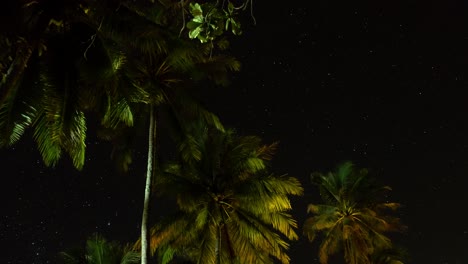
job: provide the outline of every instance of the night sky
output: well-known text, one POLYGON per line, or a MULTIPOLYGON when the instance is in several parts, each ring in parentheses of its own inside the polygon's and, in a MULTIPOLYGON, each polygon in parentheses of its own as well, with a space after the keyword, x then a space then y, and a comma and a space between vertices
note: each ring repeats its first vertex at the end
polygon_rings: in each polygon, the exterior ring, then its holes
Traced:
MULTIPOLYGON (((300 179, 305 189, 305 196, 294 200, 294 213, 301 226, 306 217, 306 204, 319 201, 317 191, 309 182, 310 173, 316 171, 326 172, 345 160, 352 160, 360 167, 368 167, 379 181, 392 187, 391 200, 404 204, 400 214, 403 222, 410 227, 406 233, 394 236, 397 243, 408 249, 412 263, 443 264, 468 264, 468 218, 466 203, 468 199, 468 55, 468 1, 339 1, 323 0, 294 2, 253 1, 256 25, 247 17, 244 23, 244 35, 232 40, 232 51, 243 64, 242 71, 233 75, 232 85, 228 87, 214 87, 202 99, 204 105, 217 114, 226 126, 235 128, 241 135, 259 135, 267 142, 280 141, 280 147, 273 161, 273 172, 279 174, 287 173, 300 179)), ((2 249, 0 263, 55 263, 55 257, 59 251, 78 245, 94 232, 100 232, 109 239, 130 242, 138 238, 143 195, 146 154, 145 140, 141 140, 129 175, 116 174, 109 158, 110 145, 96 140, 92 132, 88 138, 87 163, 82 172, 77 172, 65 157, 55 169, 45 168, 31 139, 31 132, 12 149, 0 151, 3 185, 1 194, 0 242, 2 249)), ((292 243, 290 254, 293 263, 316 263, 317 247, 302 239, 292 243)), ((165 210, 155 201, 154 211, 165 210)))

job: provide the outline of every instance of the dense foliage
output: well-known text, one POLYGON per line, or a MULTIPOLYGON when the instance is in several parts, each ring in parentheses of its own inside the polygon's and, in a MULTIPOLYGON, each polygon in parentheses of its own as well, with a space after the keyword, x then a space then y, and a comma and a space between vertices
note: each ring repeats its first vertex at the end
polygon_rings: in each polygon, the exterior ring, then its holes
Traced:
MULTIPOLYGON (((154 90, 157 84, 168 85, 179 80, 182 73, 194 80, 208 78, 217 83, 225 83, 228 71, 239 69, 239 62, 218 52, 228 47, 228 41, 220 34, 233 25, 238 25, 235 19, 236 8, 228 0, 225 5, 217 2, 200 4, 190 1, 56 1, 50 0, 36 1, 25 0, 7 4, 3 10, 9 13, 3 18, 0 46, 0 124, 1 146, 8 146, 16 143, 30 126, 34 129, 34 138, 46 164, 54 166, 64 152, 68 154, 77 168, 81 169, 84 164, 87 123, 86 112, 98 112, 104 126, 114 128, 120 122, 129 125, 133 124, 133 116, 129 106, 130 102, 159 103, 165 99, 159 90, 154 90), (211 40, 204 44, 191 41, 189 37, 211 40), (193 28, 194 19, 202 24, 195 26, 196 36, 188 28, 193 28), (193 6, 197 6, 199 11, 208 10, 203 14, 193 11, 193 6), (211 31, 206 28, 217 28, 215 36, 211 31)), ((237 34, 239 30, 231 30, 237 34)))
MULTIPOLYGON (((77 255, 62 253, 63 259, 71 263, 146 263, 148 206, 153 182, 156 182, 156 193, 176 200, 177 212, 156 225, 151 232, 151 249, 162 264, 180 258, 197 263, 290 263, 287 251, 290 242, 298 239, 296 232, 297 222, 291 214, 290 197, 300 195, 304 192, 297 178, 284 175, 279 176, 269 172, 268 165, 277 144, 264 145, 257 136, 238 136, 231 130, 225 131, 219 119, 193 99, 196 84, 205 81, 218 85, 228 85, 230 72, 240 70, 240 63, 228 54, 229 42, 226 35, 241 35, 240 13, 249 9, 253 19, 252 0, 236 1, 111 0, 97 1, 21 0, 4 3, 0 19, 0 147, 11 147, 30 129, 45 164, 54 167, 65 152, 78 170, 85 165, 86 140, 90 120, 97 120, 98 134, 102 139, 112 141, 115 145, 112 155, 123 171, 127 171, 132 161, 132 142, 142 130, 148 129, 148 157, 141 239, 135 248, 142 249, 141 258, 135 252, 97 236, 88 240, 85 251, 77 255), (158 127, 170 127, 177 144, 179 160, 157 169, 156 142, 158 127), (167 122, 161 125, 158 118, 163 111, 167 122)), ((314 215, 304 224, 304 233, 313 241, 318 234, 323 237, 319 253, 321 263, 327 263, 328 257, 342 249, 347 263, 402 263, 400 256, 392 251, 392 244, 385 232, 401 230, 403 226, 387 212, 397 209, 400 204, 381 201, 382 193, 390 189, 375 184, 367 175, 367 170, 358 170, 347 162, 328 175, 317 174, 315 179, 325 204, 311 204, 307 210, 314 215)))

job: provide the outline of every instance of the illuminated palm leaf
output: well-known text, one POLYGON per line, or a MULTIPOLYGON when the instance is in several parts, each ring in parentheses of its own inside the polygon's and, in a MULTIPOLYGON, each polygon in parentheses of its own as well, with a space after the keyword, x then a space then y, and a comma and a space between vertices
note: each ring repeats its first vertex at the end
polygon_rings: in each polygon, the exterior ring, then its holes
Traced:
POLYGON ((34 85, 26 86, 31 89, 16 89, 12 90, 13 93, 8 94, 4 101, 0 105, 0 146, 4 147, 13 145, 22 137, 27 128, 31 126, 37 115, 37 105, 40 100, 35 92, 34 85))

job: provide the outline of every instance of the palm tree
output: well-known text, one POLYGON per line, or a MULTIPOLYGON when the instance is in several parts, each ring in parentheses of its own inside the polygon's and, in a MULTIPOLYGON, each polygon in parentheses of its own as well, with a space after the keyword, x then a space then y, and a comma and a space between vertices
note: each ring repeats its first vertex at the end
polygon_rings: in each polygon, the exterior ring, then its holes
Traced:
POLYGON ((354 264, 366 264, 371 263, 369 258, 374 252, 391 248, 392 244, 390 239, 385 234, 392 231, 400 231, 405 227, 400 224, 399 219, 388 214, 401 206, 397 203, 381 202, 386 197, 384 192, 391 189, 387 186, 378 186, 373 179, 369 178, 367 169, 356 169, 351 162, 345 162, 337 167, 336 171, 325 174, 313 173, 313 181, 319 185, 321 197, 326 204, 310 204, 307 211, 315 215, 306 220, 304 227, 304 233, 312 242, 319 233, 323 236, 319 251, 319 259, 322 264, 328 263, 328 256, 344 250, 344 258, 347 263, 354 264))
POLYGON ((98 31, 99 23, 89 10, 89 3, 81 1, 55 1, 51 0, 37 1, 16 1, 10 8, 17 20, 9 30, 3 30, 0 34, 3 38, 0 44, 4 51, 0 56, 0 72, 2 79, 0 86, 0 147, 7 147, 16 143, 29 127, 33 129, 33 135, 45 165, 54 166, 65 151, 69 155, 75 167, 80 170, 84 165, 85 155, 87 124, 85 113, 91 111, 104 112, 103 123, 112 125, 117 121, 131 124, 131 118, 123 105, 107 103, 104 107, 98 103, 107 92, 109 103, 116 101, 113 94, 96 84, 92 87, 84 85, 93 82, 86 73, 94 70, 100 73, 119 70, 117 61, 122 57, 107 58, 107 64, 95 62, 109 55, 106 51, 93 48, 95 44, 105 41, 93 32, 98 31), (96 65, 100 66, 101 71, 97 71, 96 65))
POLYGON ((61 252, 59 255, 61 261, 65 264, 136 264, 140 262, 139 252, 131 251, 129 247, 124 247, 113 241, 112 242, 108 241, 100 235, 95 234, 86 241, 86 247, 84 251, 80 250, 69 252, 61 252))
MULTIPOLYGON (((179 92, 184 85, 176 84, 183 74, 192 73, 189 77, 195 80, 204 75, 221 84, 225 80, 227 71, 239 69, 238 62, 232 58, 213 53, 214 39, 207 45, 196 45, 179 36, 180 29, 185 26, 175 19, 175 13, 181 11, 182 15, 186 15, 184 2, 174 4, 142 2, 137 4, 132 1, 101 1, 95 2, 67 1, 66 5, 56 5, 56 1, 24 1, 28 12, 16 6, 17 10, 25 11, 26 38, 21 39, 24 47, 17 49, 15 59, 6 67, 2 60, 1 69, 9 69, 2 72, 2 97, 0 101, 0 126, 2 130, 2 146, 8 146, 17 141, 28 127, 33 127, 35 140, 46 164, 55 165, 64 149, 71 157, 76 168, 82 168, 84 161, 86 130, 85 111, 92 110, 100 113, 104 127, 115 129, 123 123, 129 126, 133 125, 132 103, 142 103, 148 106, 144 111, 149 118, 148 164, 142 225, 142 243, 145 244, 148 207, 155 156, 156 118, 155 109, 165 103, 172 110, 185 108, 176 115, 180 121, 182 112, 200 114, 205 120, 222 128, 216 117, 183 96, 179 92), (63 48, 56 54, 49 52, 54 47, 72 47, 84 41, 66 42, 76 32, 68 30, 76 23, 81 26, 77 32, 88 35, 89 41, 79 49, 70 51, 63 48), (58 62, 55 67, 42 67, 43 72, 30 68, 32 55, 40 57, 45 50, 48 60, 37 60, 48 66, 51 60, 58 62), (29 87, 39 86, 41 89, 17 89, 28 68, 37 76, 29 87), (57 45, 50 45, 43 39, 51 32, 59 32, 53 35, 57 45), (101 68, 94 62, 102 60, 107 67, 101 68), (102 80, 93 83, 92 72, 102 80), (71 24, 64 18, 73 17, 71 24), (215 74, 205 74, 213 69, 215 74), (125 64, 128 71, 123 71, 125 64)), ((142 246, 142 263, 146 263, 146 246, 142 246)), ((123 160, 129 165, 128 154, 123 160)), ((219 47, 227 46, 224 41, 219 47)))
POLYGON ((285 251, 289 248, 288 240, 299 239, 294 230, 298 225, 289 212, 291 206, 288 195, 302 195, 303 190, 298 179, 284 175, 278 176, 267 173, 267 164, 275 150, 277 144, 263 145, 258 137, 253 136, 237 137, 232 130, 224 132, 198 125, 191 129, 191 134, 185 134, 184 139, 179 145, 181 163, 171 163, 164 167, 164 176, 159 177, 156 184, 160 195, 176 198, 178 209, 176 213, 152 229, 151 244, 152 253, 157 251, 161 263, 167 263, 175 256, 188 259, 195 263, 274 263, 275 259, 283 263, 289 263, 290 259, 285 251))
MULTIPOLYGON (((142 263, 147 263, 147 240, 148 234, 147 230, 152 178, 156 167, 156 133, 159 126, 157 117, 157 113, 161 110, 168 110, 177 122, 181 123, 186 119, 201 118, 222 130, 222 126, 217 117, 198 105, 190 96, 189 88, 193 84, 193 80, 198 80, 203 75, 221 84, 226 78, 226 72, 239 69, 239 63, 230 57, 212 53, 212 49, 207 45, 198 44, 185 38, 178 37, 179 29, 175 31, 168 22, 172 17, 163 15, 159 12, 154 13, 148 12, 129 2, 122 2, 115 16, 110 17, 107 21, 99 25, 101 37, 108 40, 99 42, 100 48, 107 52, 110 65, 120 65, 114 70, 108 71, 104 74, 99 74, 99 83, 104 86, 107 94, 117 94, 106 101, 117 106, 106 112, 103 118, 103 124, 109 128, 117 128, 123 119, 113 119, 113 110, 118 111, 117 116, 129 116, 127 125, 132 125, 134 116, 141 116, 148 119, 148 147, 146 181, 141 230, 141 239, 142 263), (132 21, 132 28, 127 27, 128 21, 132 21), (113 103, 112 98, 118 98, 113 103)), ((125 166, 131 161, 129 149, 123 149, 125 166)), ((159 6, 160 10, 165 10, 164 6, 159 6)), ((117 139, 111 135, 110 139, 117 139)), ((124 139, 130 137, 123 135, 124 139)), ((153 11, 158 9, 154 6, 153 11)))

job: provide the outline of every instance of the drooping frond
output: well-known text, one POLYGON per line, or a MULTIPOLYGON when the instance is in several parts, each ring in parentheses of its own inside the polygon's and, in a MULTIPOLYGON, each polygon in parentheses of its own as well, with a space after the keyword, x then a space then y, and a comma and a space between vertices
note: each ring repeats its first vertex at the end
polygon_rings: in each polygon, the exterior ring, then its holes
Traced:
POLYGON ((18 96, 14 96, 10 95, 0 106, 0 129, 1 133, 0 142, 0 146, 9 146, 14 144, 21 138, 24 133, 26 129, 30 127, 36 118, 37 110, 34 105, 25 101, 28 99, 18 96))
POLYGON ((140 259, 141 259, 139 252, 132 251, 128 250, 124 250, 124 254, 120 262, 120 264, 135 264, 140 263, 140 259))
POLYGON ((333 225, 329 231, 327 231, 327 235, 323 239, 320 245, 319 252, 319 259, 320 263, 325 264, 323 263, 328 263, 328 257, 331 255, 335 254, 339 250, 341 249, 342 241, 341 226, 339 225, 333 225))
POLYGON ((314 216, 309 218, 305 221, 303 230, 305 235, 307 236, 310 241, 314 241, 314 240, 318 233, 325 231, 330 230, 339 224, 341 216, 339 212, 336 208, 332 206, 322 205, 318 205, 310 204, 308 207, 308 212, 314 214, 314 216))
POLYGON ((101 124, 106 127, 113 129, 115 129, 122 123, 129 127, 133 126, 134 119, 132 110, 131 109, 125 98, 121 98, 120 100, 113 105, 112 104, 109 98, 108 108, 102 120, 101 119, 101 124))
POLYGON ((40 77, 40 86, 42 94, 41 108, 38 111, 38 118, 34 125, 34 137, 44 161, 48 165, 54 166, 60 157, 62 148, 68 153, 75 167, 79 169, 83 168, 85 157, 86 119, 84 113, 77 106, 77 99, 76 80, 74 77, 73 70, 69 69, 67 64, 60 66, 58 62, 63 62, 63 58, 53 58, 56 63, 52 66, 44 67, 40 77))

